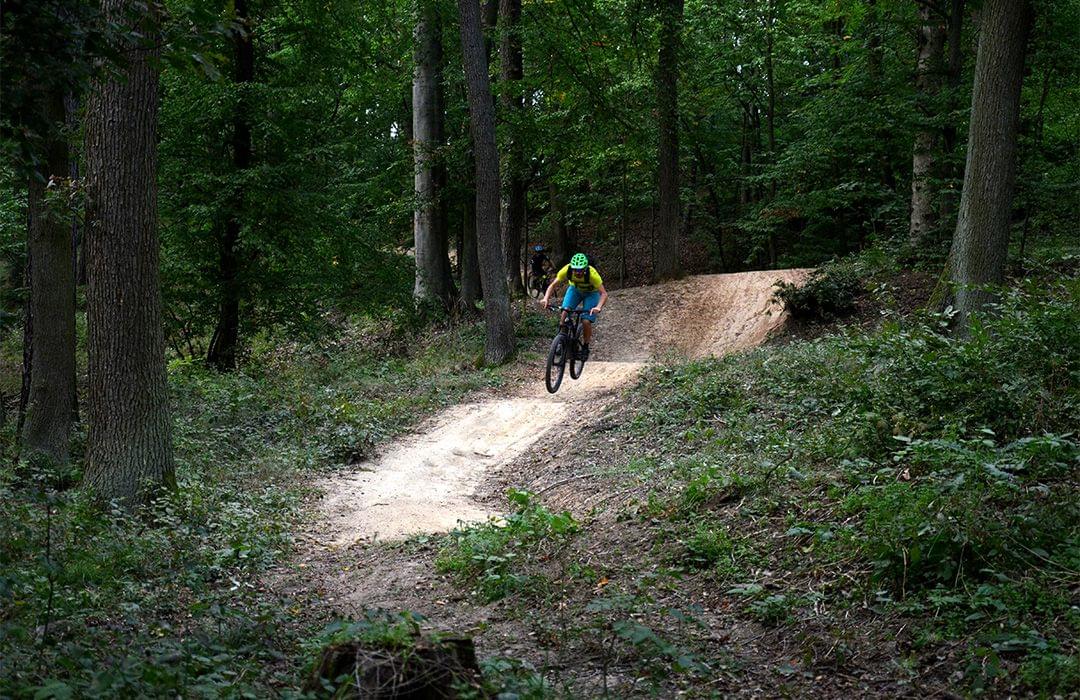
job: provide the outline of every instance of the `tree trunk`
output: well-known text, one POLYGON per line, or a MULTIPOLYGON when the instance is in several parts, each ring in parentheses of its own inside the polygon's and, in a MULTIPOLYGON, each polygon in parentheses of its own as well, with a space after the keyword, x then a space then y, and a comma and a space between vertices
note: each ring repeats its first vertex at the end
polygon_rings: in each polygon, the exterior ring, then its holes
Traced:
POLYGON ((752 132, 752 123, 750 115, 751 105, 743 103, 742 108, 741 147, 740 165, 739 196, 740 214, 744 213, 753 201, 753 191, 749 184, 754 158, 752 132))
MULTIPOLYGON (((964 62, 963 57, 962 34, 965 0, 951 0, 947 39, 948 48, 946 70, 948 97, 947 111, 950 115, 956 112, 958 89, 961 83, 964 62)), ((955 212, 959 192, 955 188, 953 182, 963 177, 951 158, 958 142, 958 130, 950 118, 942 130, 942 153, 944 166, 940 175, 947 184, 940 197, 939 216, 943 224, 948 224, 955 212)))
POLYGON ((555 243, 555 263, 560 267, 567 264, 575 251, 575 242, 565 221, 565 213, 562 199, 557 186, 553 180, 549 178, 549 209, 552 225, 552 238, 555 243))
POLYGON ((523 176, 524 160, 519 130, 523 103, 520 85, 523 75, 522 43, 520 34, 521 0, 499 0, 499 14, 501 18, 500 54, 503 106, 509 134, 505 161, 506 190, 501 218, 502 228, 501 234, 505 253, 508 284, 512 294, 524 294, 521 253, 525 213, 526 184, 523 176))
MULTIPOLYGON (((86 122, 87 250, 88 282, 86 296, 88 328, 88 432, 85 483, 99 497, 130 502, 147 500, 156 488, 175 486, 159 281, 159 250, 157 220, 157 119, 159 103, 158 68, 160 49, 141 45, 124 47, 127 61, 117 76, 98 84, 88 100, 86 122)), ((105 17, 127 25, 139 6, 132 0, 102 0, 105 17)), ((142 36, 156 38, 158 17, 150 11, 134 27, 142 36)))
POLYGON ((867 49, 867 57, 868 73, 873 88, 879 87, 884 70, 883 66, 884 60, 882 29, 879 10, 876 0, 867 0, 867 18, 868 32, 866 45, 867 49))
POLYGON ((996 295, 985 287, 1004 281, 1009 235, 1009 225, 1015 175, 1015 156, 1025 53, 1033 16, 1030 0, 987 0, 983 7, 972 97, 972 108, 964 182, 949 267, 951 279, 955 286, 956 324, 961 333, 967 332, 970 316, 995 300, 996 295))
POLYGON ((911 248, 917 250, 934 230, 936 222, 932 181, 935 173, 935 157, 937 146, 937 130, 928 123, 933 117, 932 100, 939 94, 945 29, 936 16, 936 10, 929 2, 919 1, 919 24, 917 35, 917 55, 916 82, 918 111, 923 123, 917 127, 914 142, 912 164, 911 204, 908 243, 911 248))
MULTIPOLYGON (((774 0, 769 0, 767 5, 768 13, 766 17, 766 81, 768 93, 767 104, 768 111, 767 116, 767 133, 770 163, 776 163, 776 140, 775 136, 776 118, 776 102, 774 68, 774 32, 776 20, 774 0)), ((775 198, 776 184, 774 179, 770 184, 770 194, 775 198)))
POLYGON ((683 0, 664 0, 661 9, 660 40, 657 79, 657 98, 659 117, 659 231, 654 256, 653 280, 671 279, 681 274, 679 247, 679 210, 680 198, 678 172, 679 162, 678 119, 678 103, 679 49, 683 10, 683 0))
POLYGON ((618 245, 619 264, 618 275, 620 287, 625 286, 627 273, 626 264, 626 252, 628 225, 627 219, 628 213, 627 168, 625 156, 622 160, 622 170, 620 186, 619 240, 618 245))
MULTIPOLYGON (((220 370, 226 371, 236 368, 236 356, 239 337, 241 291, 239 245, 242 226, 241 221, 245 188, 238 182, 234 187, 232 210, 219 237, 219 314, 217 323, 208 351, 207 361, 220 370)), ((235 81, 239 96, 234 111, 232 137, 233 164, 237 178, 252 165, 252 138, 249 120, 248 87, 254 79, 254 54, 252 36, 253 27, 248 13, 247 0, 235 0, 236 19, 244 28, 233 32, 235 63, 235 81)))
POLYGON ((47 186, 55 179, 57 189, 62 188, 69 174, 68 146, 59 132, 65 122, 64 94, 48 94, 44 108, 47 133, 43 167, 30 176, 28 192, 28 268, 29 298, 27 308, 27 355, 24 359, 28 377, 25 410, 21 433, 23 459, 61 466, 68 462, 71 427, 75 412, 75 275, 72 232, 68 218, 60 209, 66 205, 50 206, 46 203, 47 186))
POLYGON ((461 301, 466 310, 474 311, 477 303, 481 297, 481 284, 478 257, 476 230, 476 200, 473 188, 469 188, 469 194, 466 198, 462 226, 462 251, 459 251, 461 276, 461 301))
POLYGON ((506 281, 505 266, 499 228, 500 185, 498 155, 495 139, 494 109, 478 4, 473 0, 458 0, 463 60, 470 114, 470 129, 474 145, 476 189, 476 229, 487 335, 484 356, 488 364, 496 365, 506 362, 514 351, 515 341, 506 281))
POLYGON ((416 202, 414 212, 414 249, 416 266, 414 296, 417 301, 432 301, 446 308, 450 306, 452 294, 452 277, 447 250, 447 232, 443 186, 445 180, 438 152, 443 142, 442 53, 441 27, 436 5, 429 0, 417 0, 414 36, 414 63, 412 129, 414 141, 414 190, 416 202))

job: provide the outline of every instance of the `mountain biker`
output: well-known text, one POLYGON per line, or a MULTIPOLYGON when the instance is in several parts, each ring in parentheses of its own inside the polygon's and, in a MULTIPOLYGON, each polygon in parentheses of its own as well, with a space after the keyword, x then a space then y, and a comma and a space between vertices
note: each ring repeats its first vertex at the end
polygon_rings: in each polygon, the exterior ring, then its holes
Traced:
POLYGON ((543 308, 547 308, 551 296, 559 284, 565 282, 569 285, 563 300, 560 322, 565 319, 567 312, 580 306, 587 312, 582 314, 584 332, 583 359, 588 360, 593 323, 605 304, 608 296, 601 277, 595 268, 591 266, 587 256, 582 253, 575 253, 568 264, 562 268, 548 287, 540 303, 543 308))
POLYGON ((542 279, 548 271, 553 268, 553 264, 545 252, 545 248, 541 243, 533 246, 533 253, 530 257, 530 276, 536 279, 542 279))

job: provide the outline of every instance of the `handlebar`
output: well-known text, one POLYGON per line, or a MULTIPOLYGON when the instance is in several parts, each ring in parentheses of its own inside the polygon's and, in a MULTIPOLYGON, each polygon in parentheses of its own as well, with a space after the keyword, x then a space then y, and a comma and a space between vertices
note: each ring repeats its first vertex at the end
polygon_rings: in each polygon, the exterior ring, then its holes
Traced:
POLYGON ((584 314, 590 312, 583 309, 567 309, 563 307, 555 305, 547 305, 546 309, 553 312, 566 311, 572 314, 584 314))

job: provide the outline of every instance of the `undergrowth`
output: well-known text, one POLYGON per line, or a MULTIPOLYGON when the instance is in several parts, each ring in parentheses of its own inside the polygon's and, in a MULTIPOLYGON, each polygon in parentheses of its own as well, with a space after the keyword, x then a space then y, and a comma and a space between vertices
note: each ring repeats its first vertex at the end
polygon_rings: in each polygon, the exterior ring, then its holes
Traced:
MULTIPOLYGON (((250 359, 236 373, 220 374, 195 363, 173 362, 169 370, 179 488, 134 514, 89 503, 77 489, 61 490, 56 485, 78 482, 80 465, 63 475, 0 467, 0 697, 184 697, 263 696, 296 687, 304 641, 327 621, 305 608, 306 600, 280 601, 262 583, 266 569, 286 558, 314 475, 363 459, 373 446, 411 425, 423 414, 459 399, 468 390, 502 381, 498 370, 476 368, 484 337, 481 328, 469 325, 434 330, 384 319, 361 319, 321 342, 302 344, 271 337, 255 339, 250 359)), ((15 454, 11 425, 3 432, 3 454, 15 454)))
POLYGON ((579 531, 579 523, 567 512, 553 513, 538 503, 533 495, 525 491, 511 490, 508 496, 513 510, 500 520, 462 527, 451 532, 436 562, 437 569, 444 573, 452 573, 464 582, 475 586, 478 594, 488 602, 498 600, 519 589, 544 585, 544 578, 536 573, 524 573, 524 565, 532 560, 552 557, 553 552, 563 547, 579 531))
POLYGON ((965 681, 974 692, 1005 684, 1035 692, 1066 692, 1080 680, 1076 635, 1080 618, 1074 595, 1080 583, 1080 436, 1080 285, 1072 280, 1016 289, 962 341, 949 334, 949 317, 933 315, 887 324, 875 333, 848 331, 809 342, 759 350, 744 356, 653 369, 641 386, 642 406, 629 427, 634 434, 681 446, 675 457, 652 467, 659 481, 643 513, 664 523, 657 546, 678 532, 683 565, 724 579, 748 617, 773 626, 816 615, 814 599, 754 577, 751 566, 736 566, 755 549, 739 531, 755 523, 769 524, 771 567, 797 578, 801 570, 834 570, 836 577, 816 591, 832 607, 848 607, 861 600, 880 614, 911 617, 915 651, 958 639, 966 649, 965 681))

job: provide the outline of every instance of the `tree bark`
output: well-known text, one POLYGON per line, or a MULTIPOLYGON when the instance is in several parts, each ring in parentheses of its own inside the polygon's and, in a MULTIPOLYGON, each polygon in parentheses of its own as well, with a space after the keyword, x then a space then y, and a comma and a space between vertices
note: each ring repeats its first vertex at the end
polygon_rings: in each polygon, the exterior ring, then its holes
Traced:
POLYGON ((912 160, 911 200, 908 243, 912 249, 918 249, 935 229, 936 220, 932 182, 936 167, 935 157, 938 145, 937 129, 928 123, 933 116, 932 102, 939 92, 942 73, 942 56, 946 32, 937 15, 936 8, 924 0, 918 2, 920 23, 917 33, 917 54, 916 81, 918 112, 923 123, 918 126, 915 135, 912 160))
POLYGON ((671 279, 681 274, 679 248, 680 198, 678 173, 679 161, 678 120, 678 90, 680 39, 683 14, 683 0, 662 0, 660 24, 660 42, 656 88, 659 117, 659 228, 654 257, 653 280, 671 279))
POLYGON ((416 266, 414 289, 414 298, 419 302, 430 301, 449 309, 452 299, 452 275, 448 259, 446 213, 443 189, 445 179, 440 162, 439 150, 443 143, 442 46, 442 32, 436 5, 429 0, 419 0, 416 4, 416 22, 414 32, 414 60, 412 128, 414 155, 414 192, 416 202, 414 212, 414 250, 416 266))
POLYGON ((569 263, 570 258, 575 252, 576 241, 574 241, 571 231, 565 220, 565 208, 557 186, 553 179, 549 178, 548 184, 549 194, 549 209, 552 225, 552 238, 555 242, 555 263, 560 267, 569 263))
POLYGON ((949 267, 951 280, 955 286, 956 324, 961 333, 968 331, 970 314, 981 310, 996 299, 996 294, 986 286, 999 284, 1004 280, 1015 172, 1015 157, 1025 53, 1033 17, 1030 0, 987 0, 983 7, 972 97, 972 108, 964 182, 949 267))
POLYGON ((474 311, 477 303, 481 297, 481 285, 478 256, 476 229, 476 200, 474 192, 474 188, 470 188, 465 202, 462 226, 462 251, 459 251, 461 275, 461 301, 466 310, 474 311))
POLYGON ((520 90, 520 82, 523 77, 522 43, 520 34, 521 0, 499 0, 500 26, 500 75, 502 82, 502 99, 508 136, 505 161, 506 192, 502 202, 501 229, 509 287, 512 294, 524 294, 521 253, 525 213, 526 186, 523 175, 524 159, 519 131, 523 100, 520 90))
POLYGON ((470 117, 470 126, 474 147, 476 190, 476 229, 487 335, 484 356, 485 362, 495 365, 503 363, 513 354, 515 342, 499 227, 500 186, 498 154, 495 139, 494 109, 478 3, 474 0, 458 0, 462 50, 470 117))
POLYGON ((27 246, 29 295, 27 310, 26 338, 28 345, 24 360, 27 377, 25 412, 21 426, 22 458, 55 466, 68 463, 71 427, 75 412, 75 272, 72 231, 68 216, 46 202, 47 190, 54 184, 61 189, 69 174, 69 156, 67 144, 59 132, 66 119, 63 93, 54 92, 46 95, 43 107, 46 138, 42 167, 30 175, 28 190, 28 242, 27 246))
MULTIPOLYGON (((962 35, 965 0, 950 0, 950 11, 947 38, 946 82, 948 87, 948 98, 947 111, 950 115, 956 111, 957 94, 961 81, 964 62, 962 35)), ((939 212, 940 220, 945 224, 949 223, 956 210, 958 195, 953 183, 963 176, 950 157, 956 149, 958 138, 958 130, 951 118, 942 129, 942 153, 944 166, 940 175, 947 184, 940 199, 939 212)))
MULTIPOLYGON (((765 62, 766 72, 766 81, 768 93, 767 104, 767 133, 770 162, 776 163, 776 141, 775 134, 776 102, 774 68, 774 34, 776 19, 776 11, 774 0, 770 0, 767 4, 766 27, 766 58, 765 62)), ((770 194, 775 197, 776 184, 773 180, 770 185, 770 194)))
MULTIPOLYGON (((126 60, 118 75, 98 84, 88 100, 86 122, 87 251, 88 281, 86 296, 88 327, 88 434, 85 481, 87 488, 100 497, 132 503, 147 500, 157 488, 175 486, 159 283, 159 249, 157 219, 157 119, 159 103, 158 65, 160 48, 140 45, 123 46, 126 60)), ((102 10, 107 19, 129 26, 138 6, 133 0, 102 0, 102 10)), ((158 37, 158 17, 150 10, 132 28, 145 37, 158 37)))
MULTIPOLYGON (((244 187, 239 183, 234 186, 233 200, 228 218, 218 240, 219 252, 219 312, 217 324, 209 346, 207 359, 210 364, 223 371, 235 369, 240 326, 241 280, 241 263, 238 249, 242 227, 244 187)), ((235 84, 239 94, 234 110, 232 136, 233 165, 237 177, 252 166, 252 141, 247 90, 254 78, 254 51, 252 37, 253 28, 249 17, 247 0, 235 0, 236 21, 243 27, 233 32, 235 84)))

